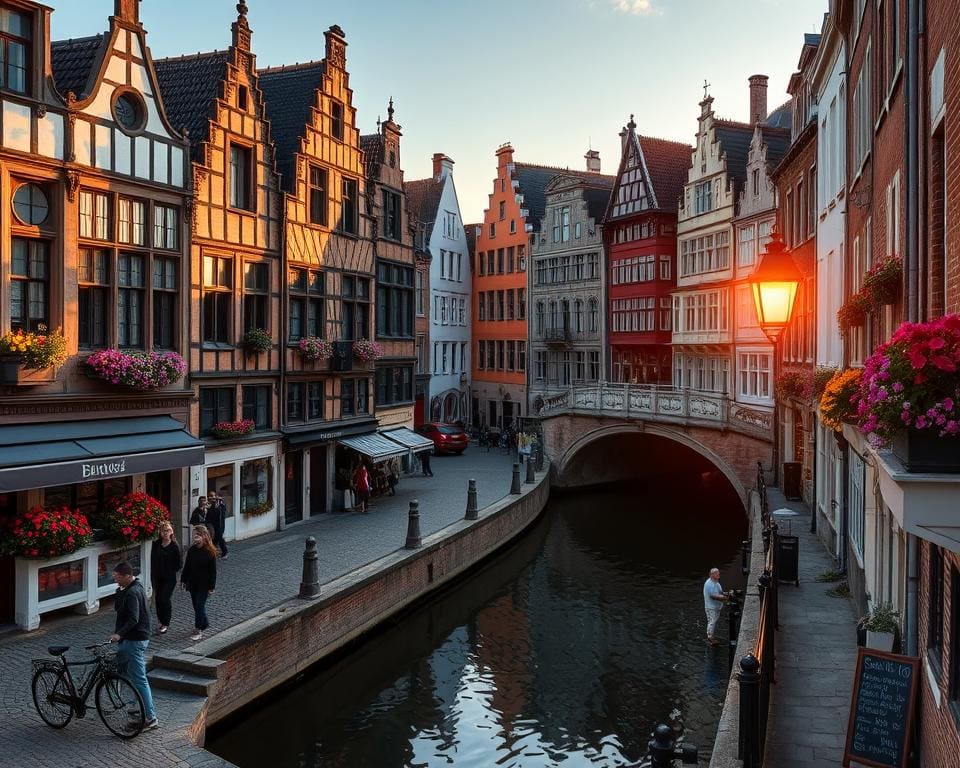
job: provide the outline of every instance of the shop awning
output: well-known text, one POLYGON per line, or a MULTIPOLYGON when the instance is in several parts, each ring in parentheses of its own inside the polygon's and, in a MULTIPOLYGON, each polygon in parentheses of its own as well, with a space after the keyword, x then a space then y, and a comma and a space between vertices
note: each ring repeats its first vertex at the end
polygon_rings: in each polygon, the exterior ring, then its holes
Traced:
POLYGON ((0 427, 0 492, 5 492, 78 483, 204 464, 204 447, 202 442, 188 433, 182 423, 170 416, 150 416, 146 417, 9 425, 0 427))
POLYGON ((372 433, 343 439, 339 442, 376 462, 379 462, 406 454, 409 449, 389 439, 378 433, 372 433))
POLYGON ((414 453, 418 453, 432 450, 434 446, 433 441, 405 427, 398 428, 382 431, 381 434, 389 439, 398 443, 414 453))

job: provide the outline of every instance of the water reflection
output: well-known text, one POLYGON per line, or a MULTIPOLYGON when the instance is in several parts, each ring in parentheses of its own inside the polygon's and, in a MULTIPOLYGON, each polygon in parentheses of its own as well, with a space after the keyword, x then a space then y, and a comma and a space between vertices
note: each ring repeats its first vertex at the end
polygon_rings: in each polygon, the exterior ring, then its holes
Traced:
POLYGON ((736 499, 722 489, 683 485, 608 490, 553 499, 546 517, 520 542, 474 576, 386 630, 337 663, 320 671, 212 737, 207 747, 240 766, 375 766, 520 766, 530 768, 627 765, 643 757, 652 724, 676 712, 689 739, 709 755, 726 685, 728 664, 726 647, 705 647, 701 585, 712 564, 721 568, 724 587, 740 587, 738 547, 745 530, 736 499))

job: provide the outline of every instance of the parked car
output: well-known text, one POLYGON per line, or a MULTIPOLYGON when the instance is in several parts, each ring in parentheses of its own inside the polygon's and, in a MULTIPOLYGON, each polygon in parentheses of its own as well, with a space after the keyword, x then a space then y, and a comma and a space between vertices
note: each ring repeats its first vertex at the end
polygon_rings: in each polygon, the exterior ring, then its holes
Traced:
POLYGON ((438 454, 445 453, 462 454, 467 447, 469 437, 461 427, 440 423, 426 423, 417 428, 418 432, 431 439, 434 444, 434 453, 438 454))

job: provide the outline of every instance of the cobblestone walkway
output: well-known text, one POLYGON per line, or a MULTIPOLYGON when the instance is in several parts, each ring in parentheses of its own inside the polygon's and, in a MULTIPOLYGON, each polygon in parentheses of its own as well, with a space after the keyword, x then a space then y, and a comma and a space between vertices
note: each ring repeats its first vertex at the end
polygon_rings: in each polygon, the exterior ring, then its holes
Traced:
MULTIPOLYGON (((512 458, 472 447, 461 457, 432 457, 433 478, 402 477, 395 496, 374 500, 370 514, 329 515, 253 539, 229 544, 229 557, 218 565, 218 586, 207 607, 211 624, 207 637, 261 612, 298 592, 305 536, 312 535, 317 538, 321 583, 328 582, 404 546, 409 500, 419 499, 422 535, 426 536, 464 517, 468 479, 476 478, 481 509, 506 495, 510 488, 512 458)), ((141 766, 221 766, 227 763, 193 745, 185 729, 199 711, 202 699, 167 691, 154 691, 161 728, 128 742, 111 737, 93 710, 83 721, 74 721, 61 731, 44 726, 33 706, 30 690, 31 659, 45 657, 48 644, 67 644, 77 647, 107 640, 115 623, 111 600, 104 600, 95 616, 79 616, 68 612, 42 617, 40 628, 33 633, 19 633, 0 639, 0 766, 14 768, 135 768, 141 766)), ((150 651, 187 648, 193 619, 189 598, 179 589, 175 596, 172 626, 166 636, 151 639, 150 651)))
POLYGON ((766 764, 774 768, 822 768, 841 765, 857 651, 856 638, 856 613, 851 599, 830 597, 827 592, 833 585, 814 581, 818 575, 837 565, 815 534, 810 533, 810 512, 805 504, 785 501, 778 488, 768 489, 770 511, 785 507, 800 513, 787 524, 780 523, 781 532, 799 536, 799 588, 787 582, 779 586, 779 630, 776 635, 777 682, 771 689, 771 706, 767 731, 766 764))

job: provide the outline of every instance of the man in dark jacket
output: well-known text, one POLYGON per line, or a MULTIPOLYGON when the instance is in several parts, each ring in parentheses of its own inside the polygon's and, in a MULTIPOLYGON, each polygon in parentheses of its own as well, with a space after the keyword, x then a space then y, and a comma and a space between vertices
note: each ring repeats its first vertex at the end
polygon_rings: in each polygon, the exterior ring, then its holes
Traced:
POLYGON ((122 561, 113 569, 113 578, 118 587, 114 605, 116 613, 115 630, 109 641, 118 643, 117 660, 125 675, 139 694, 143 703, 145 719, 144 730, 150 730, 159 727, 148 679, 144 654, 149 643, 150 629, 150 618, 145 590, 141 582, 136 578, 129 563, 122 561))
POLYGON ((214 545, 218 547, 222 558, 226 558, 228 554, 227 546, 224 538, 226 513, 225 503, 222 496, 218 495, 214 490, 208 491, 208 498, 206 523, 211 530, 211 537, 214 545))

